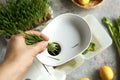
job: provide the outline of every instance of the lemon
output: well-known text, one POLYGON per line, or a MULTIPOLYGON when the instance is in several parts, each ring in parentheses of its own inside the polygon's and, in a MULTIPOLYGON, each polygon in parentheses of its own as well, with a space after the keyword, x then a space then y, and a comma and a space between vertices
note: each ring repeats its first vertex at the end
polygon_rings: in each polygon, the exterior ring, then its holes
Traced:
POLYGON ((100 77, 104 80, 112 80, 114 75, 113 71, 112 70, 109 66, 102 66, 100 69, 100 77))
POLYGON ((84 4, 82 5, 88 4, 90 0, 78 0, 80 4, 84 4))
POLYGON ((88 78, 81 78, 78 80, 91 80, 88 78))

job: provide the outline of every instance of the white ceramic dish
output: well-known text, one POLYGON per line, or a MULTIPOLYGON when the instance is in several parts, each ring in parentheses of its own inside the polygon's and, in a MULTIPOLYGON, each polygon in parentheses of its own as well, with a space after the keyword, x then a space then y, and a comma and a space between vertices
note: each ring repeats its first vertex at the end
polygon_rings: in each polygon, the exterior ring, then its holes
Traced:
POLYGON ((43 63, 47 65, 53 66, 57 66, 67 62, 68 61, 76 57, 85 50, 88 46, 91 40, 91 31, 87 23, 84 19, 77 15, 76 14, 66 13, 67 14, 63 14, 57 17, 50 22, 42 32, 43 33, 48 36, 50 40, 48 41, 51 42, 55 42, 59 43, 61 47, 61 51, 59 55, 55 56, 51 56, 48 52, 47 49, 42 53, 37 56, 38 59, 43 63), (56 58, 57 59, 54 59, 52 58, 56 58), (58 59, 60 60, 55 60, 58 59))

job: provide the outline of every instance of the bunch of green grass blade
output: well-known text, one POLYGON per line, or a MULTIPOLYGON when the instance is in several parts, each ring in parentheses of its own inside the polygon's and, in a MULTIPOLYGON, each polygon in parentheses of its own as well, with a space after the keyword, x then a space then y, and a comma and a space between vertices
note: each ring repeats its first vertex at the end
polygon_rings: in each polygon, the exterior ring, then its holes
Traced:
POLYGON ((40 23, 44 21, 45 21, 46 18, 48 14, 48 9, 49 5, 48 4, 48 0, 6 0, 6 3, 2 4, 4 3, 0 3, 0 35, 7 37, 9 37, 14 34, 17 34, 18 33, 18 29, 19 30, 25 31, 33 28, 34 26, 32 25, 40 23))
MULTIPOLYGON (((34 34, 26 34, 25 41, 27 45, 31 45, 35 43, 43 41, 44 39, 34 34)), ((53 42, 49 42, 47 47, 48 51, 51 51, 54 55, 55 53, 53 52, 57 51, 57 44, 56 44, 53 42)))
POLYGON ((110 20, 106 17, 105 18, 104 16, 103 21, 106 25, 110 33, 113 40, 114 41, 118 51, 119 57, 120 55, 120 17, 119 17, 115 20, 117 25, 116 26, 112 24, 110 20))
MULTIPOLYGON (((39 36, 35 34, 29 34, 24 32, 20 30, 19 29, 19 33, 23 34, 24 36, 25 34, 25 42, 27 45, 31 45, 36 43, 39 42, 43 41, 44 39, 39 36)), ((56 50, 57 52, 57 44, 56 44, 53 42, 49 42, 47 48, 47 49, 53 53, 53 55, 56 50)))
MULTIPOLYGON (((33 34, 24 34, 26 35, 25 40, 25 41, 27 45, 31 45, 38 42, 45 40, 37 35, 33 34)), ((57 44, 56 44, 53 42, 49 42, 47 48, 47 49, 53 53, 54 55, 55 53, 53 52, 57 51, 57 44)))
POLYGON ((43 41, 43 38, 40 37, 34 34, 26 34, 25 41, 27 45, 31 45, 37 42, 43 41))

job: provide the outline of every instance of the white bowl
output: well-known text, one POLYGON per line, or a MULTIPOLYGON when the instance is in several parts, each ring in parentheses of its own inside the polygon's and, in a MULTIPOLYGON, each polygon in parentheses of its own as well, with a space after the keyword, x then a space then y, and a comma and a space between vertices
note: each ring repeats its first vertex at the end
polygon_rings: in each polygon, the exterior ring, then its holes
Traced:
POLYGON ((41 54, 37 55, 37 58, 43 63, 47 65, 53 66, 57 66, 67 62, 72 59, 76 57, 84 51, 88 47, 91 40, 91 31, 89 27, 89 26, 85 20, 78 15, 69 13, 65 13, 67 14, 63 14, 57 17, 50 22, 42 32, 43 33, 49 37, 49 42, 55 42, 59 43, 61 47, 61 51, 59 55, 55 56, 50 55, 47 50, 47 49, 43 52, 41 54))

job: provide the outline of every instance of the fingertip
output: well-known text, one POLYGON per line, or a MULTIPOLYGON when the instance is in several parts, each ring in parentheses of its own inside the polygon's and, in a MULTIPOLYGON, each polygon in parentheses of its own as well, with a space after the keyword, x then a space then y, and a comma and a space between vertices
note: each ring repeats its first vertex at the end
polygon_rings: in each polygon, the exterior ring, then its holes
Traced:
POLYGON ((43 52, 46 48, 48 44, 48 41, 43 41, 39 42, 33 45, 34 49, 37 53, 39 53, 43 52))
POLYGON ((47 47, 48 43, 48 41, 43 41, 39 43, 42 45, 40 46, 44 46, 47 47))
POLYGON ((45 34, 41 33, 40 35, 43 39, 44 38, 45 41, 48 41, 49 39, 45 34))

